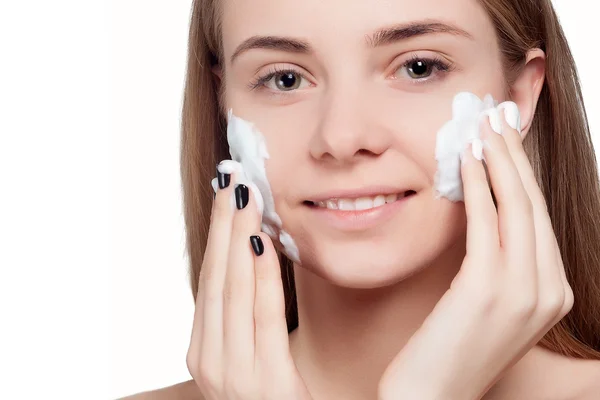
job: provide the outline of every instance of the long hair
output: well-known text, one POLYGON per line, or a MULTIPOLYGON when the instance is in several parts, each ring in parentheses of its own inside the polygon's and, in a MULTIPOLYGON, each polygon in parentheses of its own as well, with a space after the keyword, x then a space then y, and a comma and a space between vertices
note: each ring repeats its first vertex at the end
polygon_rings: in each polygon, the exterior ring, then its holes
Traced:
MULTIPOLYGON (((524 66, 527 52, 533 48, 541 48, 546 54, 545 80, 530 130, 523 143, 546 202, 565 268, 568 281, 574 292, 575 301, 572 310, 544 336, 538 344, 557 353, 575 358, 600 359, 600 226, 600 192, 597 165, 577 72, 570 49, 550 0, 480 0, 494 25, 502 55, 506 80, 509 84, 524 66)), ((186 230, 186 251, 190 264, 189 275, 194 301, 197 295, 199 275, 207 242, 213 196, 210 180, 214 177, 217 161, 229 158, 223 97, 225 81, 218 86, 210 69, 223 61, 221 29, 221 2, 217 0, 194 0, 192 5, 188 48, 187 69, 183 102, 181 136, 181 175, 183 190, 183 206, 186 230)), ((298 318, 292 262, 282 253, 278 253, 282 274, 288 332, 298 327, 298 318)))

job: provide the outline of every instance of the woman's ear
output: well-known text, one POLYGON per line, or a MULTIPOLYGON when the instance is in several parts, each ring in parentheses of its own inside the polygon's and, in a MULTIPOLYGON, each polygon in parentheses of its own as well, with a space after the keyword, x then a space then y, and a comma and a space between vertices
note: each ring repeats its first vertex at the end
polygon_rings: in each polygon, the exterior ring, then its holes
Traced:
POLYGON ((529 50, 526 60, 525 65, 512 85, 510 89, 510 94, 511 100, 517 104, 521 118, 521 134, 523 138, 526 136, 531 126, 540 94, 545 80, 545 53, 540 49, 536 49, 529 50))

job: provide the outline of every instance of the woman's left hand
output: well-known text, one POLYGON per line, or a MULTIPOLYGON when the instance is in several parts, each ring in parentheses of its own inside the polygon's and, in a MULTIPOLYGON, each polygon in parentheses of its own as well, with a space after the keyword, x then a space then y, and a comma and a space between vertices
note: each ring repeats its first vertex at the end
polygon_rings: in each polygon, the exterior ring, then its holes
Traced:
POLYGON ((495 133, 489 125, 489 119, 484 117, 481 138, 484 143, 484 154, 497 204, 497 211, 494 205, 482 162, 474 158, 469 147, 463 156, 461 171, 464 186, 467 229, 466 258, 450 287, 421 326, 387 368, 379 382, 378 393, 379 400, 405 399, 410 400, 458 399, 462 400, 479 399, 560 320, 570 311, 573 305, 573 293, 567 281, 560 253, 543 196, 523 148, 520 134, 509 126, 503 117, 502 135, 495 133))

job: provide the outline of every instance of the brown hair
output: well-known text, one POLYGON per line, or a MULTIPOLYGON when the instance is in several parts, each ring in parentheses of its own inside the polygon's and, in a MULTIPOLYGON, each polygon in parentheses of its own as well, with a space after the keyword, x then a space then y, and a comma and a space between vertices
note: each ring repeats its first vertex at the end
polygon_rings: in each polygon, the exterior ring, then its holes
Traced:
MULTIPOLYGON (((539 48, 546 53, 546 71, 545 80, 531 128, 524 141, 524 145, 545 197, 564 263, 568 280, 574 292, 575 302, 571 311, 545 335, 539 344, 555 352, 577 358, 600 359, 600 226, 600 193, 597 165, 575 64, 564 34, 550 0, 480 0, 495 26, 509 82, 523 67, 528 49, 539 48)), ((220 0, 194 0, 192 5, 187 66, 182 117, 181 156, 181 175, 183 186, 183 201, 186 230, 186 249, 190 262, 190 279, 194 300, 197 294, 199 275, 207 240, 213 192, 209 182, 215 175, 216 162, 229 157, 226 135, 226 119, 222 107, 223 85, 219 87, 210 69, 223 59, 220 0)), ((284 255, 279 253, 286 304, 286 316, 289 333, 298 325, 292 262, 284 255)))

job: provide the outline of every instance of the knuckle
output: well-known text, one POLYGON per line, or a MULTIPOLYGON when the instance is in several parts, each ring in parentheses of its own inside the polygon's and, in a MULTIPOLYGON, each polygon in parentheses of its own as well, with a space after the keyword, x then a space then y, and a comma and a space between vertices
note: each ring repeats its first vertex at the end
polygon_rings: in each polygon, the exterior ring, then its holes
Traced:
POLYGON ((234 291, 230 282, 227 282, 224 287, 222 294, 223 301, 226 303, 229 303, 233 299, 234 291))
POLYGON ((222 294, 223 300, 229 302, 235 297, 240 296, 244 296, 249 295, 250 287, 248 283, 248 277, 228 274, 225 281, 222 294))
POLYGON ((187 368, 195 382, 206 388, 215 389, 219 387, 219 383, 220 381, 218 372, 214 366, 215 364, 202 359, 202 357, 194 353, 188 353, 186 360, 187 368))
POLYGON ((494 292, 481 293, 483 294, 479 298, 478 303, 479 301, 480 308, 484 314, 489 314, 498 307, 499 301, 498 296, 495 295, 494 292))
POLYGON ((522 322, 529 320, 534 314, 538 308, 538 304, 537 300, 532 296, 519 296, 517 300, 513 301, 511 307, 511 314, 514 320, 522 322))
POLYGON ((217 375, 215 368, 211 368, 209 363, 202 362, 198 365, 197 376, 195 380, 202 382, 204 386, 208 386, 212 388, 217 388, 218 386, 219 379, 217 375))
POLYGON ((214 367, 214 363, 209 362, 203 359, 202 355, 199 355, 195 352, 188 352, 186 359, 186 364, 189 372, 193 379, 204 386, 217 387, 218 379, 217 372, 214 367))
POLYGON ((561 289, 560 291, 556 291, 551 295, 547 296, 544 300, 540 302, 540 310, 542 315, 553 318, 558 315, 563 307, 564 302, 565 298, 564 290, 561 289))
POLYGON ((235 294, 240 292, 241 288, 241 283, 239 278, 232 277, 228 277, 225 282, 223 289, 222 295, 223 301, 227 302, 231 302, 235 295, 235 294))
POLYGON ((198 358, 195 352, 191 352, 189 350, 186 356, 186 365, 189 372, 192 377, 196 378, 199 374, 199 367, 197 361, 198 358))
POLYGON ((565 291, 563 310, 564 315, 565 315, 573 308, 574 304, 574 293, 570 285, 567 283, 564 289, 565 291))
POLYGON ((500 298, 499 293, 500 292, 496 284, 493 283, 491 279, 487 279, 484 284, 471 285, 469 291, 469 297, 471 300, 472 304, 476 304, 483 314, 487 314, 493 311, 498 306, 500 298))

